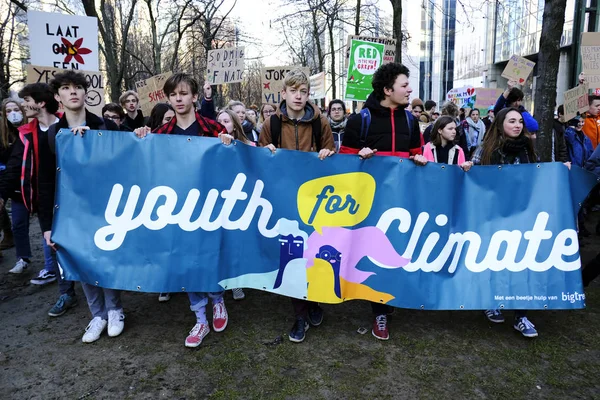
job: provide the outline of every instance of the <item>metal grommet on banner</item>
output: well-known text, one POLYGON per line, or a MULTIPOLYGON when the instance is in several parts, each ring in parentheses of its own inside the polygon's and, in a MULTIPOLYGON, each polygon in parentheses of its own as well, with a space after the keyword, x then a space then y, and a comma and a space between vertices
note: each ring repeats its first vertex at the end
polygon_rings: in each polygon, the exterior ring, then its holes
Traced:
POLYGON ((141 290, 141 286, 138 285, 137 288, 138 292, 139 291, 141 290))
POLYGON ((420 308, 423 309, 424 309, 424 305, 421 305, 420 308))
POLYGON ((57 172, 60 172, 61 170, 61 168, 59 167, 57 167, 57 172))
POLYGON ((537 164, 537 168, 540 168, 541 167, 540 164, 537 164))
POLYGON ((582 205, 582 203, 578 203, 579 205, 580 208, 582 205))
POLYGON ((99 131, 98 134, 98 136, 102 136, 102 132, 99 131))
POLYGON ((55 205, 54 209, 55 207, 55 209, 59 209, 59 205, 55 205))
POLYGON ((184 292, 186 291, 184 286, 183 288, 182 286, 181 291, 184 292))
POLYGON ((548 309, 548 305, 544 305, 544 309, 548 309))
POLYGON ((445 166, 442 165, 441 168, 443 171, 445 168, 445 166))
POLYGON ((303 296, 303 300, 304 298, 306 301, 307 297, 308 296, 303 296))
POLYGON ((187 140, 189 142, 191 142, 191 137, 188 137, 187 140))
POLYGON ((504 305, 500 305, 499 307, 500 309, 504 309, 504 305))
POLYGON ((502 168, 502 166, 498 166, 498 169, 501 170, 502 168))
POLYGON ((401 163, 403 163, 403 159, 401 157, 399 161, 401 163))
POLYGON ((464 309, 464 305, 460 305, 460 309, 464 309))
POLYGON ((96 286, 99 286, 99 282, 97 280, 95 283, 96 286))
POLYGON ((263 287, 263 290, 266 290, 266 287, 263 287))

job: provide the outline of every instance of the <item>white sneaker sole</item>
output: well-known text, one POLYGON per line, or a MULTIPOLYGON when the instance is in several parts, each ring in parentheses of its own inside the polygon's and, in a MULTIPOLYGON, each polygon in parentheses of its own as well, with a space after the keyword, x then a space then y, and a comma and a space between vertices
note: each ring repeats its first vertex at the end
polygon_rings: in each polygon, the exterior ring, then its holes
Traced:
POLYGON ((521 335, 525 337, 530 338, 538 337, 538 333, 537 332, 532 334, 527 334, 521 331, 517 326, 513 326, 513 327, 517 332, 521 333, 521 335))
POLYGON ((376 339, 380 340, 385 341, 389 340, 389 336, 386 338, 380 337, 375 334, 373 330, 372 329, 372 334, 376 339))
POLYGON ((55 278, 45 279, 47 280, 42 280, 32 279, 30 282, 31 284, 41 286, 55 282, 57 280, 56 277, 55 278))

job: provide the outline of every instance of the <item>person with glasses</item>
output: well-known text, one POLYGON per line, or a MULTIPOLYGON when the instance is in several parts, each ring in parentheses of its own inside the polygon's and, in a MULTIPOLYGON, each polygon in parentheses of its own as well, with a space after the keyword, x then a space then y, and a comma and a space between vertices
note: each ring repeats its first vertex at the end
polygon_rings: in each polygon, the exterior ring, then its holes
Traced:
POLYGON ((276 112, 276 106, 275 106, 271 104, 263 104, 260 110, 259 120, 256 127, 257 131, 261 131, 265 120, 269 119, 271 115, 275 114, 276 112))
POLYGON ((132 131, 137 128, 144 127, 145 125, 145 120, 141 110, 139 108, 139 96, 136 92, 132 90, 128 90, 121 95, 119 99, 120 104, 125 110, 127 114, 123 120, 122 124, 126 126, 128 131, 132 131))
POLYGON ((346 115, 346 109, 345 105, 343 101, 338 99, 334 99, 329 103, 328 114, 328 120, 332 131, 334 136, 334 140, 336 152, 339 152, 340 147, 342 143, 344 131, 345 129, 347 120, 346 115))
POLYGON ((126 128, 121 126, 125 118, 125 114, 122 107, 115 103, 107 103, 102 109, 102 118, 111 120, 120 128, 126 128))

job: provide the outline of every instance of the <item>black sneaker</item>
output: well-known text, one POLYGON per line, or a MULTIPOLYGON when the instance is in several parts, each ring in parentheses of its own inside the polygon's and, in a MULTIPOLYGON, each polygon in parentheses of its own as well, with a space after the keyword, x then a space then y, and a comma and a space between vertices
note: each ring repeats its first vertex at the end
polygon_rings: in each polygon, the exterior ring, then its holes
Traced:
POLYGON ((30 283, 34 285, 45 285, 56 281, 57 279, 56 274, 45 269, 42 269, 39 273, 37 277, 33 279, 31 279, 30 283))
POLYGON ((296 321, 291 330, 289 334, 289 341, 296 343, 300 343, 304 341, 305 337, 305 333, 309 328, 309 324, 301 317, 296 317, 296 321))
POLYGON ((308 322, 313 326, 318 326, 322 323, 324 314, 322 309, 319 305, 315 304, 315 305, 310 306, 308 312, 308 322))

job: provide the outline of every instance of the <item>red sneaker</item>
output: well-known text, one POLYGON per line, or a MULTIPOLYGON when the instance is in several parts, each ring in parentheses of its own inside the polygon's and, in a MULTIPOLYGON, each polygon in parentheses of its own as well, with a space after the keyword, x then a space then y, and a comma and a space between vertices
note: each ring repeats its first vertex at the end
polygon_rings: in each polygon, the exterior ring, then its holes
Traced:
POLYGON ((201 323, 197 322, 196 324, 190 332, 188 336, 185 341, 185 347, 198 347, 201 343, 203 339, 211 331, 207 323, 201 323))
POLYGON ((222 332, 226 328, 228 321, 228 314, 224 304, 224 302, 220 302, 213 305, 213 328, 215 332, 222 332))
POLYGON ((389 333, 387 325, 387 315, 377 315, 374 321, 372 331, 373 336, 380 340, 389 340, 389 333))

